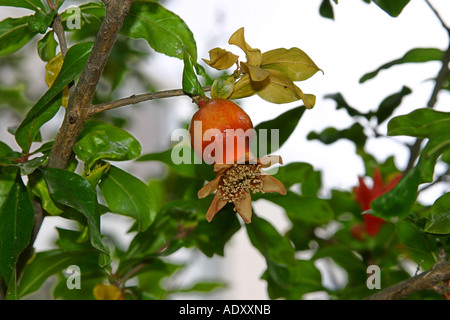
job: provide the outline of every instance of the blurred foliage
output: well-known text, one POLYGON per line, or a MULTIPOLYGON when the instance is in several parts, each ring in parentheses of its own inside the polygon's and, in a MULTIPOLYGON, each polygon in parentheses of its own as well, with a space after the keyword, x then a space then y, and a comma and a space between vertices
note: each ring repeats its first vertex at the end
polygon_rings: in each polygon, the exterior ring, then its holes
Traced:
MULTIPOLYGON (((446 183, 450 158, 450 113, 421 108, 397 117, 392 116, 412 90, 405 86, 388 95, 374 110, 363 112, 356 106, 350 106, 340 92, 324 96, 336 102, 336 110, 344 109, 353 123, 347 129, 327 128, 320 132, 310 132, 306 138, 328 145, 345 138, 355 145, 356 154, 365 164, 367 184, 377 169, 385 184, 399 173, 403 177, 391 190, 368 199, 372 208, 364 212, 353 190, 330 190, 322 184, 321 174, 312 163, 294 162, 280 166, 274 176, 285 184, 288 194, 255 194, 253 200, 264 199, 282 208, 291 227, 284 235, 256 211, 252 222, 244 225, 231 206, 227 204, 209 224, 204 216, 213 195, 198 200, 197 191, 215 176, 210 165, 189 163, 175 164, 171 158, 172 153, 190 150, 178 145, 160 153, 141 154, 141 143, 123 128, 128 118, 117 118, 107 113, 98 115, 86 123, 73 149, 75 156, 66 170, 46 167, 53 141, 45 141, 37 148, 35 143, 41 140, 40 127, 55 116, 62 106, 63 90, 76 82, 83 69, 105 12, 104 5, 99 1, 86 2, 59 12, 70 47, 50 87, 41 97, 34 99, 26 95, 28 79, 21 71, 26 56, 19 49, 37 36, 36 53, 46 64, 57 56, 59 46, 51 25, 56 12, 39 0, 25 1, 0 1, 0 6, 13 6, 31 9, 34 14, 0 21, 0 69, 8 68, 17 72, 14 85, 0 82, 0 106, 21 115, 21 121, 10 130, 22 150, 14 150, 4 142, 0 142, 0 289, 4 298, 19 299, 39 290, 48 278, 54 277, 53 297, 57 299, 168 299, 175 293, 208 293, 226 286, 221 281, 199 282, 186 287, 169 287, 164 284, 183 270, 186 264, 174 264, 167 258, 182 248, 195 248, 207 257, 223 256, 228 242, 244 227, 252 246, 264 257, 267 267, 263 275, 270 299, 302 299, 306 293, 325 291, 331 299, 362 299, 374 293, 367 286, 367 266, 376 264, 381 268, 381 287, 385 288, 411 277, 404 263, 409 262, 427 269, 436 264, 439 249, 450 249, 450 204, 448 191, 430 205, 421 204, 417 199, 422 188, 446 183), (419 158, 407 172, 401 172, 392 156, 380 163, 366 148, 367 139, 387 138, 379 133, 388 124, 388 137, 402 135, 426 140, 426 145, 416 153, 419 158), (58 216, 74 222, 78 230, 57 228, 55 249, 35 253, 22 270, 17 270, 20 256, 29 243, 37 206, 47 215, 58 216), (128 217, 135 222, 129 231, 134 237, 125 250, 120 248, 113 237, 101 233, 102 215, 107 212, 128 217), (157 161, 166 165, 168 173, 162 178, 144 181, 115 166, 114 161, 157 161), (318 263, 332 260, 346 275, 345 285, 324 286, 323 271, 318 270, 318 263), (64 272, 72 264, 81 270, 82 290, 69 290, 67 286, 70 276, 64 272), (383 221, 377 234, 368 235, 363 214, 369 214, 383 221), (80 18, 80 28, 70 28, 76 17, 80 18), (81 173, 74 172, 78 162, 85 167, 81 173), (438 165, 445 168, 437 175, 434 169, 438 165), (301 258, 305 252, 310 254, 308 258, 301 258)), ((164 54, 184 61, 183 88, 189 94, 203 94, 201 83, 211 81, 205 68, 199 64, 194 36, 182 18, 157 2, 135 1, 109 58, 93 103, 107 102, 118 98, 126 83, 134 79, 147 91, 153 91, 153 83, 139 65, 140 61, 156 54, 164 54)), ((232 89, 239 98, 257 93, 263 98, 276 104, 302 99, 308 109, 313 106, 312 95, 304 95, 292 82, 305 80, 320 70, 301 49, 278 49, 264 53, 252 48, 245 42, 242 28, 229 40, 246 52, 247 62, 241 62, 236 84, 230 87, 229 74, 214 83, 215 94, 221 97, 232 89), (296 99, 283 99, 283 82, 296 99)), ((305 106, 299 106, 257 125, 255 129, 279 129, 280 147, 291 135, 302 120, 305 106)), ((398 58, 361 77, 361 84, 395 65, 442 60, 443 51, 435 48, 414 48, 398 58)), ((237 62, 231 54, 216 48, 206 63, 223 71, 237 62)), ((410 0, 374 0, 375 4, 393 18, 399 15, 410 0)), ((318 11, 323 17, 333 19, 338 1, 322 0, 318 11)), ((411 299, 441 299, 435 292, 417 292, 411 299)), ((258 156, 275 152, 279 148, 260 148, 258 156)), ((443 84, 443 90, 449 90, 450 78, 443 84)))

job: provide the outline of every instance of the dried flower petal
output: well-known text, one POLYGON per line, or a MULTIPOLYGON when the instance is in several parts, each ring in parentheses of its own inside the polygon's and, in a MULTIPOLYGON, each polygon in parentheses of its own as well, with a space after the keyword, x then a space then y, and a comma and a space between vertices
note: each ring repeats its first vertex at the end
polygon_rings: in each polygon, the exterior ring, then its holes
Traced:
POLYGON ((216 177, 216 178, 211 181, 203 187, 198 191, 198 198, 200 199, 204 198, 215 191, 217 189, 220 182, 221 177, 219 176, 216 177))
POLYGON ((266 193, 275 192, 282 194, 282 195, 286 195, 286 190, 283 183, 277 179, 270 175, 265 175, 262 177, 263 183, 263 192, 268 192, 266 193))
POLYGON ((227 203, 233 203, 238 214, 243 218, 246 223, 250 223, 252 214, 251 199, 251 192, 255 193, 260 192, 277 192, 281 194, 286 194, 286 190, 282 182, 275 178, 265 173, 261 168, 270 166, 277 163, 282 163, 281 156, 267 156, 258 160, 252 153, 248 152, 243 159, 247 162, 242 164, 237 163, 233 164, 214 164, 214 171, 217 177, 201 188, 198 194, 198 198, 203 198, 217 190, 216 194, 207 212, 206 217, 210 222, 219 210, 220 211, 227 203))
POLYGON ((217 212, 219 212, 227 203, 227 201, 223 200, 220 192, 217 192, 206 214, 206 218, 209 223, 212 219, 213 219, 217 212))
POLYGON ((229 68, 237 62, 239 57, 236 55, 224 49, 220 48, 214 48, 209 51, 210 59, 210 60, 203 59, 203 61, 209 65, 210 66, 218 70, 224 70, 229 68))
POLYGON ((244 195, 244 199, 236 203, 235 202, 235 207, 240 216, 241 216, 246 223, 250 223, 251 221, 252 212, 251 201, 251 197, 250 192, 246 191, 244 195))

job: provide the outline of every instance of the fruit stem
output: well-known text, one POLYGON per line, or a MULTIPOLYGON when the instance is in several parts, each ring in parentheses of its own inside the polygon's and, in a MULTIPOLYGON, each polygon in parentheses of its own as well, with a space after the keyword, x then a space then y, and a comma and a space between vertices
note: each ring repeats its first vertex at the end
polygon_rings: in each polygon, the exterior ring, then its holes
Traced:
POLYGON ((211 99, 205 96, 196 95, 198 96, 192 96, 192 102, 197 104, 200 109, 203 105, 205 105, 208 101, 212 100, 211 99))

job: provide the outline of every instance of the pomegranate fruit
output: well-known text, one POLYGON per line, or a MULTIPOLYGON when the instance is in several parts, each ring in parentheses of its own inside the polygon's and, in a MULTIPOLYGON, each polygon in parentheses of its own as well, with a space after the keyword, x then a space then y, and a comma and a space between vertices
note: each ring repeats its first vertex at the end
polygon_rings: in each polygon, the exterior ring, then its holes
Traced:
POLYGON ((192 117, 189 130, 191 139, 191 145, 197 155, 204 161, 209 164, 232 164, 242 159, 249 153, 250 145, 253 139, 254 133, 252 121, 249 116, 243 109, 233 102, 225 99, 211 99, 198 102, 199 108, 192 117))

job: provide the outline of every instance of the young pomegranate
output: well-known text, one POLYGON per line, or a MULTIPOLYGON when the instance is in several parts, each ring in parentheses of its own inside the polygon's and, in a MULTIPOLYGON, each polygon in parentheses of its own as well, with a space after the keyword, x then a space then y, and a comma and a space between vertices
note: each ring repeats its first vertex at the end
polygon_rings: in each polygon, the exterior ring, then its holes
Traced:
POLYGON ((191 145, 195 153, 208 164, 230 164, 235 163, 243 158, 249 151, 254 133, 252 121, 246 112, 236 104, 231 101, 223 99, 212 99, 208 100, 201 100, 198 102, 199 108, 193 116, 190 125, 190 129, 191 145))
POLYGON ((252 122, 248 114, 237 105, 229 100, 219 99, 201 100, 196 101, 200 109, 194 114, 190 125, 191 145, 195 153, 203 159, 207 164, 213 164, 216 177, 198 191, 198 198, 204 198, 215 191, 215 195, 206 215, 207 220, 211 221, 216 214, 228 203, 232 203, 238 213, 246 223, 250 223, 252 214, 251 199, 251 193, 277 192, 281 194, 286 194, 286 189, 280 181, 269 175, 262 169, 278 163, 283 163, 280 156, 267 156, 261 159, 254 157, 250 151, 250 145, 253 139, 254 132, 252 122))

